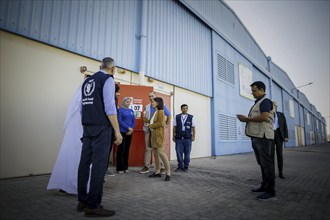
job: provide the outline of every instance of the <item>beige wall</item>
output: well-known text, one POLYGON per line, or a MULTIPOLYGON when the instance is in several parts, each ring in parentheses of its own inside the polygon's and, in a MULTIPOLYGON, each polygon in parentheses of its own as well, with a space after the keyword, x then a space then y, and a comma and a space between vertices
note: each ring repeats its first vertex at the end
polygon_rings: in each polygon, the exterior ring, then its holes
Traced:
MULTIPOLYGON (((211 155, 211 101, 209 97, 203 96, 187 90, 175 87, 174 103, 174 107, 173 118, 177 114, 181 114, 181 104, 188 104, 188 113, 193 115, 196 125, 196 139, 192 145, 191 158, 205 157, 211 155)), ((176 158, 175 151, 175 145, 171 152, 172 154, 172 158, 176 158)))
MULTIPOLYGON (((85 66, 94 73, 99 67, 99 61, 97 61, 15 35, 0 30, 0 42, 1 54, 0 58, 1 88, 1 135, 0 158, 0 178, 6 178, 50 173, 56 160, 61 144, 63 135, 62 130, 64 120, 68 105, 75 91, 83 80, 83 76, 79 71, 80 66, 85 66)), ((197 125, 197 134, 191 155, 192 158, 211 156, 210 98, 155 80, 149 82, 145 76, 142 83, 147 86, 153 86, 155 91, 170 95, 172 91, 176 93, 171 97, 172 107, 171 112, 173 116, 180 113, 180 107, 183 102, 189 105, 189 113, 194 115, 197 125)), ((114 79, 122 84, 140 84, 139 75, 128 71, 123 72, 119 68, 114 79)), ((171 160, 176 160, 175 144, 171 141, 171 160)))
POLYGON ((86 65, 97 69, 100 63, 65 51, 1 31, 0 33, 1 63, 1 138, 0 161, 0 178, 23 176, 31 174, 37 174, 50 173, 55 162, 60 146, 62 138, 62 130, 64 119, 68 104, 74 93, 83 79, 78 67, 86 65))

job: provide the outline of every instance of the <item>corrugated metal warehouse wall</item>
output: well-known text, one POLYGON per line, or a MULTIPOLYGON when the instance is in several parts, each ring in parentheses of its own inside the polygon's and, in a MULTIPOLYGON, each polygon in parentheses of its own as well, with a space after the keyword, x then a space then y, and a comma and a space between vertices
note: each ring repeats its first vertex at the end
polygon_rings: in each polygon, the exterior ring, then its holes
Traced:
POLYGON ((175 1, 148 1, 147 17, 147 64, 146 75, 150 76, 159 80, 209 96, 212 96, 212 83, 211 78, 212 74, 211 61, 211 30, 207 27, 180 4, 175 1))
POLYGON ((118 66, 137 71, 137 66, 136 62, 138 41, 136 37, 139 30, 137 30, 139 19, 138 10, 140 1, 90 1, 84 0, 80 1, 70 0, 50 0, 46 1, 32 0, 16 0, 12 1, 1 1, 1 14, 0 22, 1 28, 57 47, 98 60, 106 56, 110 56, 114 58, 118 66))
MULTIPOLYGON (((305 126, 306 143, 313 143, 306 137, 313 133, 324 130, 325 126, 325 121, 317 111, 314 106, 310 105, 305 95, 298 91, 287 74, 267 57, 236 15, 224 2, 215 0, 170 0, 156 1, 140 0, 122 1, 116 0, 108 1, 86 0, 49 0, 45 1, 33 0, 1 0, 0 5, 0 28, 4 30, 96 60, 100 60, 105 56, 112 56, 116 61, 118 66, 135 72, 144 72, 146 76, 210 97, 212 108, 212 132, 213 142, 212 151, 214 155, 244 152, 252 149, 244 147, 250 145, 243 133, 244 125, 237 122, 233 118, 239 109, 249 109, 252 101, 239 95, 239 65, 242 64, 252 71, 252 79, 265 81, 269 98, 276 100, 288 119, 290 138, 290 142, 285 146, 296 146, 296 126, 304 126, 299 114, 304 111, 304 118, 310 117, 310 126, 305 126), (223 64, 226 70, 222 72, 223 64), (302 105, 303 111, 299 110, 302 105)), ((323 136, 316 141, 323 141, 323 136)))

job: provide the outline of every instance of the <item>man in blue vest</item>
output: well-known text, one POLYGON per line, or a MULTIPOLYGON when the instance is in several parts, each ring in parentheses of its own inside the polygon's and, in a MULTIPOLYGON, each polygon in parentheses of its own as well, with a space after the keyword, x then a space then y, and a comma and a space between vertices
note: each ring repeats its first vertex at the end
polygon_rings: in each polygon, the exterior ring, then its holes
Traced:
POLYGON ((100 70, 85 80, 82 86, 82 103, 81 108, 83 131, 83 142, 81 156, 78 171, 78 202, 77 211, 81 212, 85 210, 85 216, 90 217, 107 217, 115 215, 115 211, 104 209, 101 204, 102 198, 103 186, 108 157, 111 146, 112 133, 114 132, 115 144, 119 145, 123 141, 121 136, 117 119, 117 111, 115 103, 115 85, 113 77, 115 70, 115 63, 112 58, 107 57, 102 60, 100 70), (88 189, 88 180, 90 179, 89 192, 88 189), (92 164, 91 171, 89 169, 92 164))
POLYGON ((195 124, 194 120, 193 115, 188 114, 188 106, 187 104, 183 104, 182 106, 181 104, 181 109, 182 113, 177 115, 173 121, 173 140, 176 144, 176 149, 178 165, 177 170, 176 168, 175 172, 183 171, 187 173, 189 165, 190 161, 190 156, 192 141, 196 140, 195 139, 195 124))

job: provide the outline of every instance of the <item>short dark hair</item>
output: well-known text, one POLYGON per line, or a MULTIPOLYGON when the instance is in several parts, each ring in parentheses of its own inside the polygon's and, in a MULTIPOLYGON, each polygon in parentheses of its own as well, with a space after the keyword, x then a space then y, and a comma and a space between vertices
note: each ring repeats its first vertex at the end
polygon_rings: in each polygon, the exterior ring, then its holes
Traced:
POLYGON ((163 99, 159 97, 156 97, 155 99, 154 97, 154 101, 158 103, 158 107, 157 105, 158 110, 163 110, 164 108, 164 106, 163 99))
POLYGON ((250 85, 251 87, 256 86, 259 90, 262 89, 265 91, 266 91, 266 87, 264 83, 261 81, 257 81, 255 82, 250 85))
POLYGON ((181 110, 183 107, 188 107, 188 105, 186 104, 182 104, 181 106, 181 110))

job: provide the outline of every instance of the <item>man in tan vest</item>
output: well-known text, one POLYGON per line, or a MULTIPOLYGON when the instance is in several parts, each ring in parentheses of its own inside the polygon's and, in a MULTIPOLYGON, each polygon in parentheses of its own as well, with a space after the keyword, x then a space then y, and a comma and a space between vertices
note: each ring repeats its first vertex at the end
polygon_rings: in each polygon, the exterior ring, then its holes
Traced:
POLYGON ((256 81, 249 86, 251 86, 252 94, 256 100, 250 111, 248 116, 241 115, 237 115, 237 118, 242 122, 246 122, 246 127, 245 131, 247 136, 251 137, 252 145, 256 158, 258 164, 261 168, 262 180, 261 186, 256 189, 250 190, 255 193, 263 193, 257 196, 257 200, 263 201, 276 200, 275 181, 275 172, 274 161, 272 155, 272 143, 274 139, 273 122, 274 117, 273 106, 272 101, 266 97, 266 87, 264 83, 260 81, 256 81))

